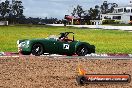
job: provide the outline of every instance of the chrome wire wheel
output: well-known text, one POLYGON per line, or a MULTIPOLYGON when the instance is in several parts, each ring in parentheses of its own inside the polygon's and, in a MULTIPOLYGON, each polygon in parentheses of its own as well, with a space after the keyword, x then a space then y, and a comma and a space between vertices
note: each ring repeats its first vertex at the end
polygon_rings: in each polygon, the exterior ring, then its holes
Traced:
POLYGON ((36 56, 39 56, 43 54, 44 53, 44 49, 42 45, 43 44, 34 44, 32 48, 32 54, 36 56))
POLYGON ((79 56, 84 56, 88 54, 88 48, 86 46, 82 45, 83 46, 79 46, 77 49, 76 54, 79 56))

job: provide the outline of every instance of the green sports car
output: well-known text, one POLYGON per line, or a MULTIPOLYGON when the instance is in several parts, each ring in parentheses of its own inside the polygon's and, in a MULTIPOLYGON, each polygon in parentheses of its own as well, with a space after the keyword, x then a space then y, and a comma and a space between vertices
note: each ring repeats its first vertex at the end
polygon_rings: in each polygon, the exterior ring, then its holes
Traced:
POLYGON ((60 33, 60 35, 58 36, 52 35, 47 38, 35 39, 30 39, 32 40, 27 39, 19 40, 17 41, 18 47, 19 54, 20 53, 24 55, 28 55, 33 54, 31 55, 39 56, 45 54, 55 54, 66 55, 70 56, 73 55, 84 56, 88 54, 95 53, 95 46, 85 42, 77 41, 74 39, 74 33, 72 32, 63 32, 65 33, 60 33), (69 37, 73 37, 70 40, 69 37), (71 35, 72 33, 72 36, 71 35))

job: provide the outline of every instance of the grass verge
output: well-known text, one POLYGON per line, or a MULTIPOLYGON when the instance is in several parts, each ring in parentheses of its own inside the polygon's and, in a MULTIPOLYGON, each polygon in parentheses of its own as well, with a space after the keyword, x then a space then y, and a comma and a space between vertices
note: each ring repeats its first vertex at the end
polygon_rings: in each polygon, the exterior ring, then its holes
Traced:
POLYGON ((82 28, 84 29, 79 28, 67 27, 58 27, 40 26, 41 27, 37 26, 0 26, 0 51, 8 52, 9 51, 13 52, 17 52, 17 48, 16 41, 20 39, 27 39, 40 38, 44 38, 50 35, 60 34, 58 33, 62 32, 69 31, 75 32, 75 39, 78 40, 87 42, 96 46, 96 52, 99 53, 132 53, 132 33, 130 32, 123 31, 117 30, 103 30, 99 29, 99 30, 88 29, 82 28))

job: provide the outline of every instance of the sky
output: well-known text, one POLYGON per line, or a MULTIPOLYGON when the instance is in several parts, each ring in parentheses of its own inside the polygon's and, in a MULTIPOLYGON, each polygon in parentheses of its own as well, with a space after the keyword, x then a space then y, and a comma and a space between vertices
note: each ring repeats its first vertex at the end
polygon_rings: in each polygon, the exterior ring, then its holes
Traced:
MULTIPOLYGON (((48 17, 48 18, 52 17, 60 19, 63 19, 65 14, 71 15, 69 14, 72 12, 73 8, 77 6, 78 4, 82 6, 84 10, 87 10, 92 7, 94 8, 95 5, 100 5, 102 4, 104 0, 21 0, 23 3, 24 9, 25 7, 24 11, 24 15, 28 17, 39 17, 43 18, 48 17)), ((129 0, 106 0, 109 2, 117 3, 119 5, 126 5, 131 1, 129 0)), ((6 0, 2 0, 0 1, 4 1, 6 0)))

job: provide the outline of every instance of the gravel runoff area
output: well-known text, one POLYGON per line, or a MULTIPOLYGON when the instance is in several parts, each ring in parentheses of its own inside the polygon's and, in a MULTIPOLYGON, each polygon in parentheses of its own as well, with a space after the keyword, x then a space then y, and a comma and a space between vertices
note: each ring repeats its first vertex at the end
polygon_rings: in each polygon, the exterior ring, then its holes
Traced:
POLYGON ((123 73, 132 75, 132 60, 122 60, 102 59, 98 60, 92 59, 62 59, 47 57, 42 57, 26 56, 22 56, 20 57, 0 58, 0 88, 132 88, 132 82, 123 84, 87 84, 83 86, 81 86, 77 85, 76 80, 75 80, 78 74, 78 67, 79 65, 86 70, 88 74, 123 74, 123 73))

